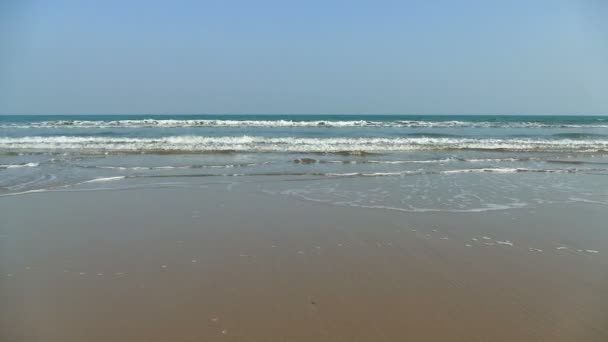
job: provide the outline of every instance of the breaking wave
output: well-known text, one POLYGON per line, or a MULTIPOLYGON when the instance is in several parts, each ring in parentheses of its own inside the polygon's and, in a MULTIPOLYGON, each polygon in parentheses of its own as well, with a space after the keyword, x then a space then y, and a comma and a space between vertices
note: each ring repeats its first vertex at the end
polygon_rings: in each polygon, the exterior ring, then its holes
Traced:
POLYGON ((57 136, 49 137, 34 136, 16 138, 0 137, 0 150, 11 152, 20 152, 24 151, 35 152, 73 151, 86 152, 136 152, 159 153, 183 152, 187 153, 266 152, 336 153, 374 153, 429 150, 473 150, 529 152, 608 152, 608 139, 583 140, 579 139, 564 139, 558 140, 548 139, 516 138, 441 138, 420 137, 400 138, 314 138, 292 137, 268 137, 250 136, 228 137, 175 136, 155 138, 82 137, 66 136, 57 136))
POLYGON ((123 128, 147 128, 154 127, 169 128, 192 127, 262 127, 266 128, 299 127, 319 127, 340 128, 344 127, 397 128, 452 128, 456 127, 471 128, 608 128, 608 124, 604 122, 580 124, 570 123, 553 123, 529 121, 493 121, 429 120, 402 120, 384 121, 362 120, 242 120, 182 119, 139 119, 135 120, 60 120, 38 121, 23 123, 7 123, 0 126, 0 128, 123 128))

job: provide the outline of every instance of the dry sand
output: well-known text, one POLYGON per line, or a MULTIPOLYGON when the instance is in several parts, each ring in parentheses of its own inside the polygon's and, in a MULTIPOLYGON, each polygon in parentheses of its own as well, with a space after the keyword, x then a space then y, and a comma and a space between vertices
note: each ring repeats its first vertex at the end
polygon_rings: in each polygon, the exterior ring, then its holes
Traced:
POLYGON ((57 342, 85 341, 325 341, 608 341, 608 238, 603 225, 608 215, 601 207, 553 207, 529 212, 525 209, 468 214, 430 213, 413 214, 340 207, 268 195, 247 187, 227 191, 221 186, 202 189, 148 189, 113 191, 44 193, 0 198, 0 342, 30 341, 57 342))

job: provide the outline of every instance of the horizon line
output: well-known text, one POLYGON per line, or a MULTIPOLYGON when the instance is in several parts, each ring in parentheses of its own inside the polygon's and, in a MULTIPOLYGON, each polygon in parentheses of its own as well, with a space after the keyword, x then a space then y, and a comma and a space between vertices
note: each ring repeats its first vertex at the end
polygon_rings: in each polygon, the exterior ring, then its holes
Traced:
POLYGON ((590 114, 584 113, 539 114, 519 113, 508 113, 494 114, 490 113, 486 114, 472 113, 426 113, 422 114, 404 113, 315 113, 22 113, 16 114, 0 113, 0 116, 103 116, 124 116, 128 115, 137 116, 169 116, 173 115, 196 116, 245 116, 249 115, 254 116, 338 116, 369 116, 373 115, 382 116, 463 116, 467 115, 476 116, 608 116, 608 113, 599 114, 595 113, 590 114))

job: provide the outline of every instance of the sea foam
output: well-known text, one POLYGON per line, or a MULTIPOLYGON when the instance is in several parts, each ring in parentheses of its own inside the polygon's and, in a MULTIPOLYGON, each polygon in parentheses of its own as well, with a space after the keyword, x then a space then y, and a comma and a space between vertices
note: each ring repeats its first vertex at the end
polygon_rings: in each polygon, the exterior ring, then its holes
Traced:
POLYGON ((173 136, 154 138, 83 137, 71 136, 32 136, 18 138, 0 137, 0 149, 11 151, 42 151, 75 150, 110 152, 131 152, 142 151, 146 152, 165 151, 196 152, 223 152, 230 151, 253 152, 306 152, 327 153, 350 152, 396 152, 432 150, 475 150, 529 152, 537 151, 558 152, 597 152, 608 151, 608 139, 601 140, 543 139, 508 138, 432 138, 424 137, 402 138, 345 138, 341 137, 327 138, 240 136, 207 137, 203 136, 173 136))

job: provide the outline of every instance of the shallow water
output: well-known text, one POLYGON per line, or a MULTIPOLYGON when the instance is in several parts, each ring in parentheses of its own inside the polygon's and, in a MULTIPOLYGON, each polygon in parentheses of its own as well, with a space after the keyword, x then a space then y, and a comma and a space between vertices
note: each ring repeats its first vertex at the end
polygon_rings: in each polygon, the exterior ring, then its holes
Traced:
POLYGON ((0 196, 52 190, 68 190, 77 185, 120 188, 128 178, 149 186, 157 184, 179 184, 179 177, 189 177, 189 183, 212 179, 239 182, 254 179, 313 179, 303 188, 292 182, 278 182, 284 186, 263 190, 273 194, 342 205, 405 211, 474 211, 522 208, 553 203, 577 202, 605 206, 608 202, 608 117, 487 116, 341 116, 0 116, 0 196))

